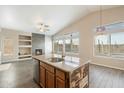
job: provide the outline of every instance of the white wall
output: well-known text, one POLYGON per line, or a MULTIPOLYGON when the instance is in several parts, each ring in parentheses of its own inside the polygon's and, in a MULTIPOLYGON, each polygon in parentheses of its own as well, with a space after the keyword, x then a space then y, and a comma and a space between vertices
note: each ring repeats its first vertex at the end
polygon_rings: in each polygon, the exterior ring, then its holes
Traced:
POLYGON ((45 54, 49 54, 52 53, 52 37, 50 36, 46 36, 45 34, 45 54))
MULTIPOLYGON (((115 68, 124 69, 124 60, 114 59, 108 58, 94 57, 93 54, 93 40, 94 42, 93 30, 96 26, 100 25, 100 19, 99 12, 96 12, 92 13, 84 17, 78 21, 69 26, 65 28, 55 35, 56 36, 62 35, 69 32, 74 32, 79 31, 80 33, 80 50, 79 48, 80 52, 79 54, 80 56, 81 62, 84 62, 90 59, 91 61, 92 59, 92 63, 93 63, 106 66, 115 68)), ((103 11, 103 18, 102 20, 103 24, 109 24, 117 22, 123 22, 124 20, 124 6, 120 7, 119 7, 108 9, 103 11)))

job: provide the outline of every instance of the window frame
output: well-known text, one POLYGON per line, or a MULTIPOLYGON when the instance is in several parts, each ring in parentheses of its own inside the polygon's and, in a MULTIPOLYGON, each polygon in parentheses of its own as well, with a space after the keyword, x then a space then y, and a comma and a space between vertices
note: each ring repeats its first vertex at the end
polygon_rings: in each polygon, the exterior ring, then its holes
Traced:
POLYGON ((109 35, 108 38, 109 42, 108 40, 109 44, 109 55, 100 55, 96 54, 95 45, 95 40, 96 36, 98 36, 97 32, 94 32, 93 39, 93 57, 106 58, 111 59, 115 59, 124 60, 124 56, 120 56, 116 55, 117 56, 112 56, 112 52, 111 54, 112 49, 111 46, 112 48, 111 43, 111 34, 116 33, 122 33, 120 32, 124 33, 124 30, 117 30, 119 31, 115 31, 111 32, 113 31, 102 33, 104 36, 104 34, 109 35))
MULTIPOLYGON (((73 51, 69 52, 66 52, 65 43, 66 40, 68 39, 72 40, 70 39, 77 38, 79 39, 79 44, 78 48, 80 47, 80 39, 79 32, 74 32, 72 33, 71 33, 60 36, 53 38, 53 53, 58 54, 63 54, 60 52, 55 52, 54 43, 56 41, 63 40, 63 42, 64 52, 65 56, 70 56, 79 57, 79 49, 78 50, 78 52, 77 53, 71 52, 73 51), (73 33, 78 33, 78 36, 77 37, 73 37, 73 33), (71 36, 72 34, 72 37, 67 37, 70 36, 71 36), (67 36, 66 37, 66 35, 67 35, 67 36)), ((70 41, 70 42, 71 42, 72 41, 70 41)))
POLYGON ((96 46, 95 48, 96 44, 96 37, 99 35, 95 35, 94 38, 94 51, 95 55, 102 56, 110 56, 110 49, 111 51, 110 46, 110 41, 109 37, 110 39, 110 34, 102 34, 105 35, 109 35, 107 36, 108 38, 107 37, 109 47, 108 48, 108 53, 106 54, 100 54, 102 55, 98 54, 100 55, 96 54, 96 48, 95 50, 96 46))

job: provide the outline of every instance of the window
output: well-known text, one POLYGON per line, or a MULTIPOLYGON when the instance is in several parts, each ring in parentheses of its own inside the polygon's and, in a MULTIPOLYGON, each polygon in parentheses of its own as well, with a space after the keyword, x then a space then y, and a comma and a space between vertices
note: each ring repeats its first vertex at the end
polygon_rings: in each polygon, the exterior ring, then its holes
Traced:
POLYGON ((3 50, 4 55, 13 55, 14 53, 14 47, 13 44, 14 46, 13 41, 12 39, 4 39, 4 52, 3 50))
POLYGON ((103 32, 97 32, 97 29, 96 32, 95 36, 94 51, 95 55, 102 56, 117 57, 124 57, 124 23, 122 24, 123 23, 119 24, 121 23, 116 24, 118 23, 110 25, 105 26, 106 30, 105 28, 104 34, 103 32))
POLYGON ((115 33, 111 34, 111 55, 114 56, 124 56, 124 32, 119 32, 121 33, 115 33))
POLYGON ((63 40, 55 40, 54 43, 54 53, 62 53, 63 45, 63 40))
POLYGON ((63 47, 63 40, 58 40, 58 52, 61 53, 62 53, 63 47))
POLYGON ((72 41, 72 52, 74 53, 78 53, 79 51, 79 38, 73 38, 72 41))
POLYGON ((95 51, 96 55, 109 55, 109 39, 108 41, 109 37, 108 35, 97 35, 95 38, 95 51))
POLYGON ((79 34, 77 31, 76 33, 72 33, 70 34, 64 35, 55 39, 54 39, 53 43, 54 41, 54 53, 58 53, 57 54, 61 53, 61 55, 63 51, 64 55, 69 56, 78 56, 79 54, 79 34))
POLYGON ((71 39, 65 39, 65 51, 67 52, 71 52, 71 39))
POLYGON ((54 53, 57 53, 58 49, 58 40, 54 40, 54 53))

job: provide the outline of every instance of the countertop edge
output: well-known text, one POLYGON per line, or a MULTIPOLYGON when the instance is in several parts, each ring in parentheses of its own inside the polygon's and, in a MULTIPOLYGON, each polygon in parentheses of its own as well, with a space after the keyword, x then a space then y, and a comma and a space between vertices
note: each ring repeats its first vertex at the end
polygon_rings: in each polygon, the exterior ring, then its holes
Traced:
MULTIPOLYGON (((32 56, 32 58, 43 62, 47 64, 57 68, 58 69, 68 72, 70 72, 70 73, 82 66, 89 63, 89 61, 83 62, 78 66, 77 67, 73 67, 73 69, 69 70, 56 66, 52 63, 50 63, 47 61, 42 59, 36 58, 39 56, 32 56)), ((41 54, 41 56, 42 56, 42 55, 41 54)))

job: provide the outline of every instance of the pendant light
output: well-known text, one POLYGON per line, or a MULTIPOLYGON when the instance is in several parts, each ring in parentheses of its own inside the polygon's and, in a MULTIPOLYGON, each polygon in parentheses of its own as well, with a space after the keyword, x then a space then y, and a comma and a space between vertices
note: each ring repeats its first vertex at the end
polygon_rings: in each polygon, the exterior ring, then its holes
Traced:
POLYGON ((102 5, 100 5, 100 27, 102 27, 102 5))
POLYGON ((99 16, 100 20, 99 18, 100 22, 100 26, 98 26, 96 30, 97 32, 101 32, 101 33, 105 31, 105 26, 103 26, 102 22, 103 18, 102 7, 102 5, 100 5, 99 15, 100 17, 99 16))

